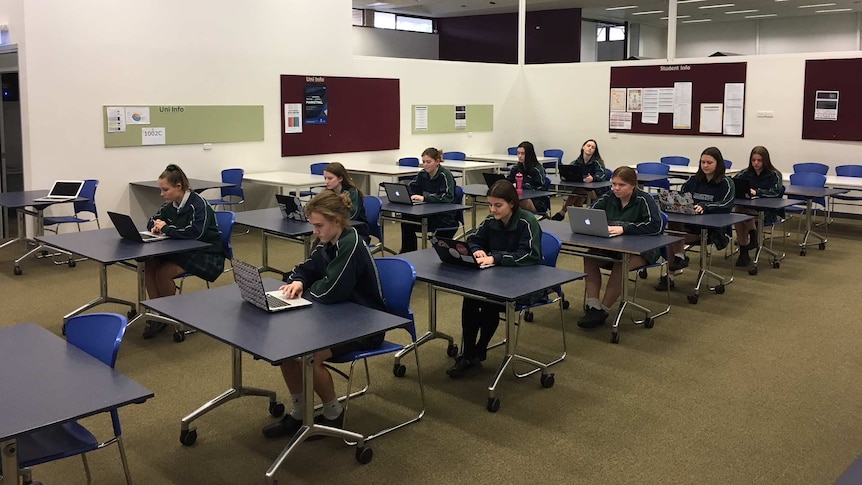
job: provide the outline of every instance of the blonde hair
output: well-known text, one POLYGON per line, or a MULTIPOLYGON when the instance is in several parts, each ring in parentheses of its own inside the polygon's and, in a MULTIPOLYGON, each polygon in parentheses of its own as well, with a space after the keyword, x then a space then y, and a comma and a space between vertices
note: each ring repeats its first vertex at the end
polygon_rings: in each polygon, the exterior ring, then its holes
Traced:
POLYGON ((352 206, 348 193, 337 194, 330 190, 325 190, 313 198, 305 207, 306 216, 312 213, 318 213, 328 220, 336 223, 343 227, 347 227, 352 206))

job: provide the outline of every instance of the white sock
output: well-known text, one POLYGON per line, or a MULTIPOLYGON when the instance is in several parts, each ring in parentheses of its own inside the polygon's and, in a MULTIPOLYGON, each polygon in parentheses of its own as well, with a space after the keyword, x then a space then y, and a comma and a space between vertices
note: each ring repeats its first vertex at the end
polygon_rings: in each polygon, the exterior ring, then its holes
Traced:
POLYGON ((342 412, 343 408, 337 398, 331 401, 324 404, 322 413, 326 419, 332 420, 337 418, 342 412))
POLYGON ((601 301, 597 298, 587 298, 586 303, 587 307, 589 308, 602 309, 601 301))
POLYGON ((293 405, 293 409, 291 410, 290 415, 294 418, 298 420, 303 420, 304 408, 305 405, 304 400, 304 393, 299 393, 297 394, 291 394, 291 400, 293 405))

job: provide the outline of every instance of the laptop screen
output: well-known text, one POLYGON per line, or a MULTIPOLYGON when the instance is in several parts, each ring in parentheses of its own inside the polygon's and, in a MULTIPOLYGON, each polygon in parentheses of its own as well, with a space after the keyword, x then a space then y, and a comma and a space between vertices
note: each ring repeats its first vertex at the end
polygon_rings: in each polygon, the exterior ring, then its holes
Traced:
POLYGON ((51 196, 64 196, 73 197, 77 195, 82 184, 82 182, 74 181, 56 181, 50 193, 51 196))

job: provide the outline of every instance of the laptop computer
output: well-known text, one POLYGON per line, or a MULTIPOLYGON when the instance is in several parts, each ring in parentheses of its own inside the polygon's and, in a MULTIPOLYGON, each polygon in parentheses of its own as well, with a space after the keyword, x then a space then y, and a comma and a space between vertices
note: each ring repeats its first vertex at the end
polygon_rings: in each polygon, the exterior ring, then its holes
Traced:
POLYGON ((115 228, 121 237, 128 240, 145 243, 168 239, 168 236, 155 234, 149 231, 139 231, 134 222, 129 215, 108 211, 108 214, 115 228))
POLYGON ((585 174, 584 173, 584 166, 578 165, 559 165, 558 168, 561 180, 571 182, 583 182, 585 174))
POLYGON ((606 212, 600 209, 594 209, 572 206, 567 207, 571 230, 574 234, 578 234, 602 237, 612 237, 619 234, 611 234, 609 230, 609 225, 606 212))
POLYGON ((311 302, 303 298, 286 299, 280 290, 266 292, 258 268, 238 259, 232 259, 231 263, 236 282, 243 299, 255 306, 270 313, 280 311, 299 308, 311 305, 311 302))
POLYGON ((412 201, 407 185, 403 184, 384 182, 383 185, 389 202, 410 205, 415 205, 424 204, 424 202, 416 201, 412 201))
POLYGON ((484 269, 494 266, 494 264, 482 265, 475 258, 470 250, 468 245, 464 242, 453 239, 439 237, 435 237, 431 242, 435 251, 442 262, 452 264, 478 269, 484 269))
POLYGON ((59 180, 54 182, 54 185, 47 196, 35 199, 33 201, 42 202, 58 202, 71 200, 77 198, 84 185, 84 181, 77 181, 59 180))
POLYGON ((299 197, 282 195, 277 194, 275 197, 278 205, 284 218, 297 221, 307 222, 307 217, 299 197))
POLYGON ((750 191, 752 187, 750 181, 745 179, 732 178, 735 186, 735 195, 737 198, 754 199, 759 197, 757 196, 752 196, 750 191))
POLYGON ((673 190, 659 189, 658 198, 657 199, 660 209, 666 212, 679 213, 692 215, 697 214, 691 193, 685 193, 673 190))
POLYGON ((489 189, 498 181, 502 180, 506 180, 506 176, 502 174, 495 173, 483 172, 482 174, 484 178, 486 184, 489 189))

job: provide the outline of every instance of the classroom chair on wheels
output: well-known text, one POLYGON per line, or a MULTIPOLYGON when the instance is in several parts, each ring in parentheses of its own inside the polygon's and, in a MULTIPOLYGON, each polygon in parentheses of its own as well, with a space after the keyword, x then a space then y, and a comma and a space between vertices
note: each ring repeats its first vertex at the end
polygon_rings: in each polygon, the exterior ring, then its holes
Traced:
POLYGON ((58 233, 60 226, 64 224, 76 224, 78 231, 81 232, 81 224, 92 222, 96 222, 97 228, 100 228, 95 198, 96 191, 100 181, 96 179, 86 179, 81 189, 79 196, 88 200, 73 202, 73 207, 74 215, 58 216, 48 216, 44 217, 43 222, 46 230, 56 233, 58 233), (87 218, 81 217, 81 213, 88 213, 92 214, 92 218, 87 218))
MULTIPOLYGON (((410 301, 416 278, 416 272, 412 263, 401 258, 387 257, 375 259, 378 270, 388 313, 400 316, 411 320, 406 326, 390 331, 405 330, 410 336, 410 342, 414 344, 417 340, 413 313, 410 307, 410 301)), ((402 350, 406 346, 385 340, 377 349, 360 351, 334 356, 327 360, 327 367, 347 380, 347 392, 338 400, 344 402, 344 428, 347 429, 349 403, 356 397, 366 394, 371 386, 370 374, 367 359, 382 355, 393 354, 402 350), (360 362, 364 365, 366 384, 363 389, 351 392, 355 367, 360 362), (347 373, 329 364, 345 364, 351 364, 347 373)), ((421 377, 418 349, 414 348, 413 352, 416 364, 416 380, 419 390, 419 401, 420 407, 416 415, 400 423, 370 434, 365 438, 366 442, 421 420, 425 413, 425 397, 421 377)), ((407 367, 396 363, 393 367, 393 374, 400 378, 406 375, 407 367)))
POLYGON ((508 155, 517 156, 517 151, 518 147, 516 146, 514 147, 508 147, 507 149, 507 153, 508 155))
MULTIPOLYGON (((637 174, 651 174, 668 176, 670 168, 668 164, 656 162, 643 162, 637 164, 636 168, 637 174)), ((651 187, 653 188, 670 190, 670 183, 668 179, 664 178, 656 181, 643 183, 642 185, 645 190, 651 187)))
MULTIPOLYGON (((115 409, 108 412, 111 417, 113 436, 105 442, 99 441, 94 434, 76 421, 48 427, 32 433, 17 437, 18 458, 25 485, 32 482, 32 467, 64 458, 81 455, 88 484, 92 479, 86 454, 117 443, 126 483, 131 484, 131 477, 122 438, 122 431, 117 409, 115 409)), ((109 313, 93 313, 71 317, 66 324, 66 338, 68 343, 77 347, 113 369, 128 321, 125 316, 109 313)), ((10 477, 12 483, 18 483, 17 477, 10 477)), ((34 359, 39 360, 37 354, 34 359)))
POLYGON ((670 165, 687 166, 690 164, 690 160, 688 157, 680 156, 665 156, 660 158, 660 162, 666 164, 670 165))
MULTIPOLYGON (((862 201, 862 195, 842 194, 830 196, 830 218, 829 223, 833 222, 831 214, 834 214, 835 205, 859 205, 862 201)), ((836 176, 847 177, 853 177, 862 178, 862 165, 840 165, 835 167, 836 176)), ((852 192, 861 193, 857 190, 852 192)))
MULTIPOLYGON (((405 157, 401 158, 397 161, 397 166, 414 167, 420 167, 420 159, 416 157, 405 157)), ((416 177, 414 176, 402 176, 397 178, 397 182, 408 184, 416 177)), ((378 196, 384 192, 384 188, 383 182, 380 182, 378 190, 378 196)))
POLYGON ((558 174, 558 166, 563 163, 564 158, 564 151, 560 149, 547 149, 549 150, 544 150, 543 155, 545 157, 552 157, 557 160, 553 162, 545 162, 542 164, 547 173, 552 168, 554 174, 558 174))
POLYGON ((369 243, 369 249, 373 255, 378 252, 385 254, 386 250, 394 255, 396 253, 390 249, 385 247, 383 230, 380 224, 380 214, 382 205, 382 201, 379 197, 372 195, 366 195, 363 199, 363 204, 365 208, 369 231, 369 235, 377 239, 378 243, 369 243))
POLYGON ((724 162, 725 168, 727 169, 731 169, 733 162, 729 160, 725 159, 724 162))
POLYGON ((222 210, 226 210, 230 206, 239 206, 245 203, 244 192, 242 185, 244 174, 244 169, 240 168, 229 168, 221 171, 221 182, 233 184, 233 186, 220 188, 220 197, 216 199, 209 199, 208 202, 215 208, 221 206, 222 210))
MULTIPOLYGON (((795 173, 790 175, 790 185, 809 187, 825 187, 826 176, 818 173, 810 172, 803 172, 801 173, 795 173)), ((787 207, 785 211, 792 214, 796 214, 800 216, 797 230, 797 234, 802 234, 801 225, 803 221, 806 210, 806 198, 801 196, 788 195, 787 198, 801 201, 796 205, 787 207)), ((816 215, 818 210, 826 211, 827 205, 825 197, 821 197, 812 199, 812 208, 814 212, 811 220, 816 220, 816 215)), ((819 247, 825 250, 825 243, 821 242, 819 247)), ((801 251, 801 255, 805 255, 806 251, 803 247, 801 251)), ((826 236, 828 236, 828 225, 826 225, 826 236)), ((823 218, 827 218, 826 213, 823 218)))
MULTIPOLYGON (((323 175, 325 167, 331 162, 319 162, 317 163, 310 164, 309 168, 312 175, 323 175)), ((318 193, 312 189, 307 190, 299 191, 298 196, 308 198, 312 197, 318 193)), ((297 194, 295 191, 290 194, 296 196, 297 194)))
POLYGON ((450 152, 444 152, 443 156, 444 160, 462 161, 466 160, 466 155, 464 152, 456 151, 452 151, 450 152))
MULTIPOLYGON (((793 164, 794 174, 801 173, 813 173, 827 176, 829 168, 828 165, 818 162, 803 162, 793 164)), ((820 204, 824 211, 824 222, 820 223, 815 223, 816 227, 828 222, 831 217, 831 214, 825 198, 821 199, 815 199, 815 203, 820 204), (823 201, 821 205, 821 200, 823 201)))

